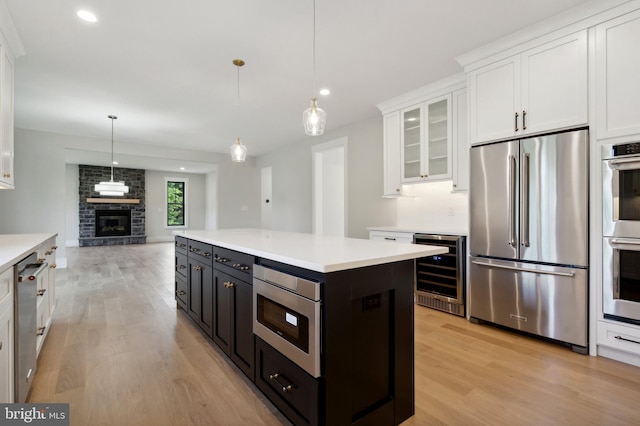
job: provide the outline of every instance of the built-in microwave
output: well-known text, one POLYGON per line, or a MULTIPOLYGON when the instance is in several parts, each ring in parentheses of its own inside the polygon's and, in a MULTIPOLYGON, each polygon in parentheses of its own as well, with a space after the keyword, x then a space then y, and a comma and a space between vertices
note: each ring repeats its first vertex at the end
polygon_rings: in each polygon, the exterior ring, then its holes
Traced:
POLYGON ((623 144, 607 145, 602 146, 603 172, 603 235, 611 237, 640 238, 640 142, 623 144))

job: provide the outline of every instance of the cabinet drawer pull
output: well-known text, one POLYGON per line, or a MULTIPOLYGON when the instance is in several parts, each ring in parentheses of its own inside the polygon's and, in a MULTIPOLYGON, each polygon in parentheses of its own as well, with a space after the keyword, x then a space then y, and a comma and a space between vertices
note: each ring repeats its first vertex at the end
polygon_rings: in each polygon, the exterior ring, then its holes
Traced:
POLYGON ((177 295, 186 295, 186 292, 182 290, 181 290, 177 292, 176 291, 177 295))
POLYGON ((175 268, 178 269, 184 269, 187 267, 184 265, 179 265, 175 268))
POLYGON ((10 178, 11 176, 11 174, 9 173, 4 173, 4 178, 10 178))
POLYGON ((46 289, 39 289, 37 292, 37 296, 43 296, 46 291, 46 289))
POLYGON ((384 237, 385 240, 394 241, 396 241, 396 238, 392 237, 384 237))
POLYGON ((282 390, 282 392, 287 393, 292 391, 292 385, 289 385, 285 386, 277 379, 281 377, 280 376, 279 373, 276 373, 272 375, 269 375, 269 379, 275 382, 282 390))
POLYGON ((211 253, 207 252, 203 252, 205 253, 201 253, 206 257, 210 257, 211 255, 211 253))
POLYGON ((518 112, 515 112, 515 132, 518 132, 519 131, 518 126, 518 119, 519 115, 518 112))
POLYGON ((214 260, 219 263, 224 263, 228 262, 228 259, 219 257, 215 257, 214 260))
POLYGON ((46 327, 47 326, 42 326, 44 327, 39 327, 37 332, 37 336, 42 336, 44 334, 46 327))
POLYGON ((180 248, 185 248, 186 246, 186 244, 182 243, 176 243, 176 247, 177 246, 180 248))
POLYGON ((225 282, 223 283, 225 288, 232 288, 236 285, 234 283, 230 282, 225 282))
POLYGON ((249 266, 243 265, 244 266, 240 266, 240 270, 245 271, 249 270, 249 266))
POLYGON ((621 336, 614 336, 615 339, 625 341, 634 343, 639 344, 640 344, 640 341, 638 341, 630 339, 625 338, 621 336))
POLYGON ((50 267, 50 268, 54 269, 57 268, 57 264, 53 263, 55 264, 51 264, 50 267))
POLYGON ((203 267, 199 266, 194 266, 193 269, 197 271, 199 271, 203 269, 203 267))

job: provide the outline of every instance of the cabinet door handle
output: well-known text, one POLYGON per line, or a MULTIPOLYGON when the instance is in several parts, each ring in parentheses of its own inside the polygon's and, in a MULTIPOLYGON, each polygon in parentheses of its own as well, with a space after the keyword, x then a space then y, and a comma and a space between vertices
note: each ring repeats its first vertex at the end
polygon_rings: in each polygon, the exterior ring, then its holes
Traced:
POLYGON ((225 288, 232 288, 236 285, 234 283, 230 282, 225 282, 223 283, 225 288))
POLYGON ((515 112, 515 132, 518 132, 519 131, 518 124, 518 119, 519 115, 518 112, 515 112))
POLYGON ((282 390, 282 392, 287 393, 292 391, 292 385, 290 384, 286 386, 281 383, 278 379, 280 377, 279 373, 276 373, 272 375, 269 375, 269 379, 275 382, 282 390))
POLYGON ((39 327, 37 330, 37 336, 41 336, 43 335, 46 328, 44 325, 43 327, 39 327))
POLYGON ((4 178, 10 178, 11 176, 11 174, 9 173, 4 173, 4 178))
POLYGON ((0 341, 0 350, 2 350, 3 343, 4 342, 0 341))
POLYGON ((39 289, 37 292, 37 296, 43 296, 46 291, 46 289, 39 289))
POLYGON ((54 269, 57 268, 57 264, 53 263, 55 264, 51 264, 50 267, 50 268, 54 269))

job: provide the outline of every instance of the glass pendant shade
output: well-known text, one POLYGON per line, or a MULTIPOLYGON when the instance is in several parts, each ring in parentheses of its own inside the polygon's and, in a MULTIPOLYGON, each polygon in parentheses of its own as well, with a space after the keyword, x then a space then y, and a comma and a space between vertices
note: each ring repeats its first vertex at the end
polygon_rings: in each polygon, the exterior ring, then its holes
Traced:
POLYGON ((242 144, 239 137, 238 137, 235 144, 230 147, 231 157, 233 162, 244 162, 246 158, 247 150, 246 146, 242 144))
POLYGON ((325 124, 326 120, 326 112, 317 106, 317 99, 314 97, 311 101, 311 106, 303 112, 303 121, 305 129, 305 133, 312 136, 321 135, 324 133, 325 124))

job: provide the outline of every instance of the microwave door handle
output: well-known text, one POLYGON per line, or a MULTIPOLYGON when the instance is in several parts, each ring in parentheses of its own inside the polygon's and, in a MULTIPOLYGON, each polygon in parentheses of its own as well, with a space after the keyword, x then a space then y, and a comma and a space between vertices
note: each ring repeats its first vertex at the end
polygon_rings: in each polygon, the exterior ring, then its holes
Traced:
POLYGON ((516 161, 515 156, 511 155, 509 157, 509 185, 508 192, 509 190, 508 211, 508 244, 514 248, 516 245, 515 237, 516 231, 515 232, 516 221, 515 215, 516 213, 516 161))

